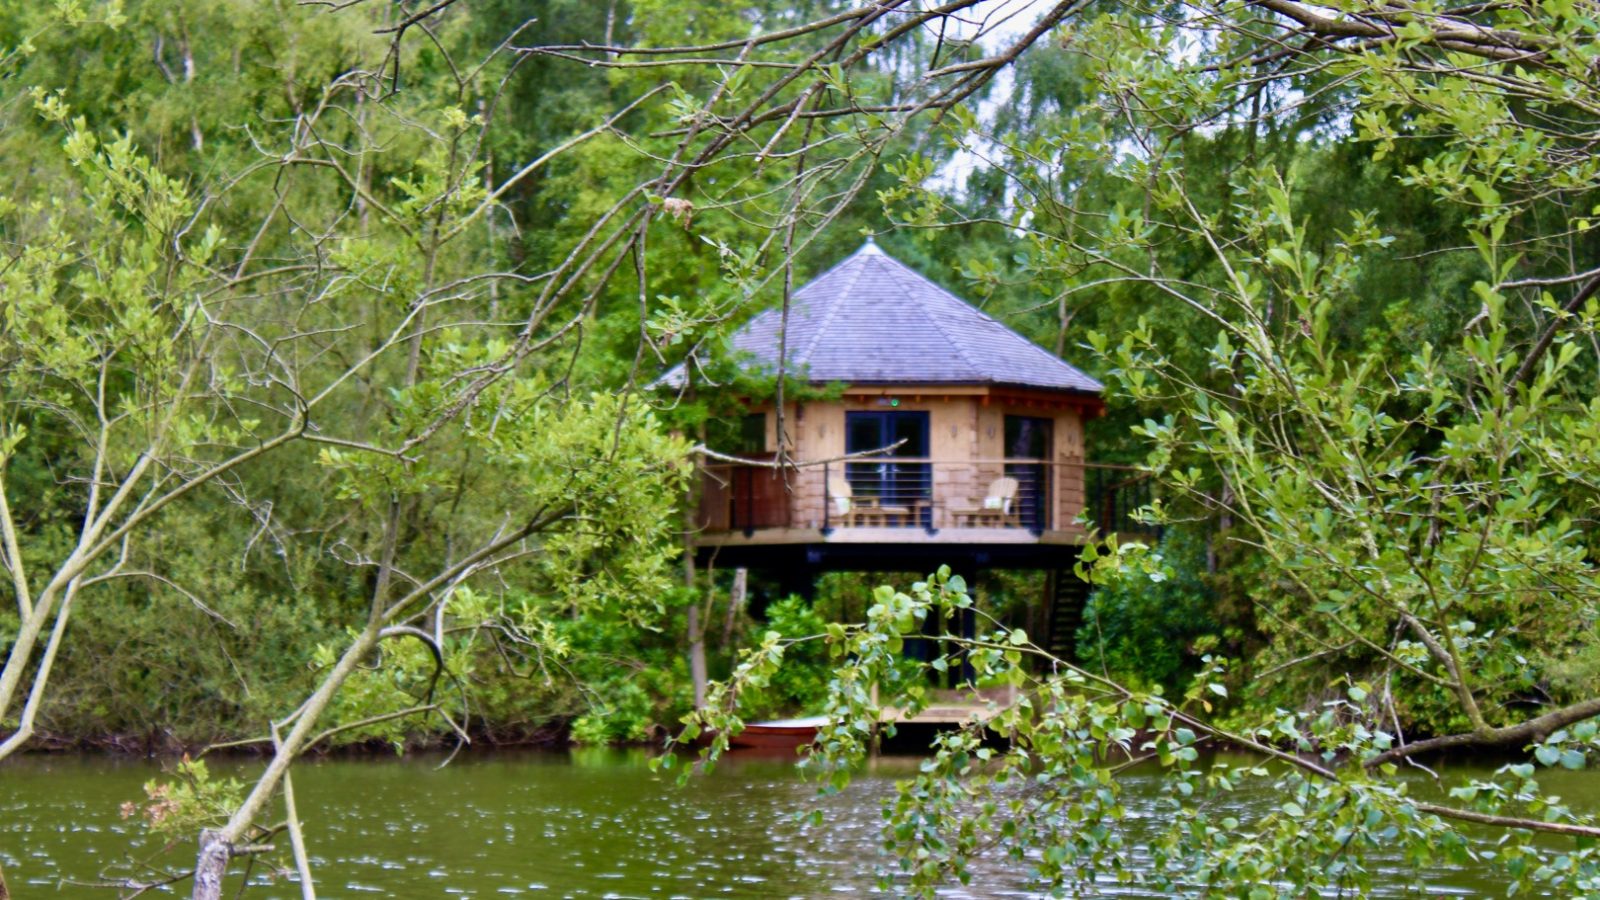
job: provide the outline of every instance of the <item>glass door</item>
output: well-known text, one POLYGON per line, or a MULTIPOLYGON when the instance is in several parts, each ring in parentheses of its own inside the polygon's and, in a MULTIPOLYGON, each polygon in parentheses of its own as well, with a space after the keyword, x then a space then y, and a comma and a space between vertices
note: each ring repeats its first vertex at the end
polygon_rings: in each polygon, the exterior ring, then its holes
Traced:
POLYGON ((1009 415, 1004 417, 1005 441, 1005 474, 1018 482, 1016 503, 1022 526, 1038 533, 1050 527, 1051 472, 1048 463, 1052 450, 1053 422, 1050 418, 1009 415))
POLYGON ((857 453, 878 449, 904 441, 891 453, 868 460, 850 462, 846 467, 846 475, 853 495, 862 499, 873 498, 882 509, 895 511, 886 515, 886 524, 925 525, 930 514, 927 503, 931 492, 931 469, 927 459, 929 452, 929 416, 927 412, 888 411, 846 412, 846 453, 857 453))

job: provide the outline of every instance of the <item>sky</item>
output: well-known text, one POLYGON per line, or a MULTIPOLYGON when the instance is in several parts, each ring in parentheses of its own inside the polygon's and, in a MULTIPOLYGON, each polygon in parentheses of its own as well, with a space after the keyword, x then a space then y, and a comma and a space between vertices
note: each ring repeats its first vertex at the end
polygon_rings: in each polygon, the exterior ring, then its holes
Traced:
MULTIPOLYGON (((1050 5, 1046 0, 982 0, 957 20, 950 22, 960 31, 954 36, 968 39, 974 35, 986 55, 997 53, 1027 32, 1050 5)), ((930 187, 943 192, 959 192, 963 190, 969 175, 986 162, 980 152, 962 148, 950 157, 931 180, 930 187)), ((980 124, 991 125, 998 111, 1010 101, 1015 87, 1014 72, 1008 68, 998 73, 986 96, 979 102, 975 111, 980 124)), ((947 38, 952 35, 947 25, 947 38)))

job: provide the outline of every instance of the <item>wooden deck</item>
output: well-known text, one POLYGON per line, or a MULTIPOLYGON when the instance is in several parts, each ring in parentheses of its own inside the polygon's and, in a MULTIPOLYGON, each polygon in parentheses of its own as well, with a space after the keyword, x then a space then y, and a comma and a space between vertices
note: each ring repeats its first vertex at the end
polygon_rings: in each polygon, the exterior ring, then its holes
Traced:
POLYGON ((780 573, 804 574, 809 578, 820 571, 932 572, 942 564, 969 575, 984 569, 1045 569, 1070 568, 1087 538, 1084 529, 1033 531, 1025 528, 989 527, 938 528, 865 526, 861 527, 811 528, 773 527, 744 530, 701 532, 693 538, 699 563, 724 567, 740 566, 780 573))
POLYGON ((987 723, 1001 712, 1000 706, 984 703, 940 703, 926 708, 914 716, 909 716, 904 710, 893 707, 884 707, 882 711, 882 722, 889 723, 917 725, 954 726, 963 725, 975 720, 981 723, 987 723))
POLYGON ((995 687, 983 689, 963 688, 932 688, 929 704, 916 715, 908 715, 906 710, 891 706, 883 706, 881 721, 902 724, 945 726, 962 725, 974 721, 986 723, 1017 702, 1017 693, 1014 688, 995 687))
POLYGON ((861 526, 863 527, 811 528, 774 527, 744 530, 703 532, 695 538, 696 545, 717 547, 828 544, 937 545, 1048 545, 1081 546, 1085 541, 1085 531, 1080 528, 1034 532, 1024 528, 992 527, 960 527, 929 530, 917 527, 861 526))

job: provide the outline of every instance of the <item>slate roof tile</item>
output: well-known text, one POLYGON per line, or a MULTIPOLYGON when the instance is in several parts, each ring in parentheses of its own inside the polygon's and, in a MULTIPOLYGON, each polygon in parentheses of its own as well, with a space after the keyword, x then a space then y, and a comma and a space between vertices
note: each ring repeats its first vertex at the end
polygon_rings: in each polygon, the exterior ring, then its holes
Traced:
MULTIPOLYGON (((859 251, 793 293, 787 343, 788 368, 812 383, 982 385, 1011 386, 1089 393, 1102 392, 1102 384, 881 251, 870 239, 859 251)), ((768 309, 734 333, 731 344, 764 370, 776 371, 781 311, 768 309)), ((658 380, 658 384, 681 386, 684 370, 680 364, 658 380)))

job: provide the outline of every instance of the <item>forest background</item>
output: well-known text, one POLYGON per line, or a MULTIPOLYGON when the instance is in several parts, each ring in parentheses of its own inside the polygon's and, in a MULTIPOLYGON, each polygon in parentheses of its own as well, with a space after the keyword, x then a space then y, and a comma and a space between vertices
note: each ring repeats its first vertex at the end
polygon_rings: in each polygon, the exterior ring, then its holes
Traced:
MULTIPOLYGON (((688 634, 708 635, 713 674, 738 686, 745 713, 855 703, 865 675, 891 680, 882 636, 968 596, 939 578, 901 594, 846 577, 755 617, 729 605, 728 573, 683 573, 680 538, 690 465, 730 411, 710 389, 667 399, 641 387, 690 354, 709 384, 738 377, 712 363, 720 337, 876 232, 892 253, 1113 385, 1110 410, 1088 437, 1097 460, 1141 463, 1160 481, 1162 544, 1097 546, 1083 569, 1097 584, 1081 635, 1074 700, 1056 678, 1038 687, 1075 718, 1106 702, 1095 739, 1129 744, 1155 722, 1151 756, 1182 769, 1200 738, 1310 753, 1302 802, 1262 825, 1274 840, 1380 841, 1385 827, 1415 828, 1420 854, 1450 845, 1431 816, 1600 836, 1512 767, 1503 782, 1460 788, 1461 807, 1419 806, 1370 776, 1431 748, 1534 749, 1542 765, 1585 766, 1600 709, 1591 528, 1596 469, 1594 192, 1595 20, 1581 3, 1329 9, 1277 0, 1233 6, 790 4, 548 2, 524 4, 69 3, 2 13, 5 268, 0 271, 0 541, 10 580, 0 613, 2 757, 27 745, 96 744, 145 749, 246 741, 276 760, 220 833, 224 865, 302 750, 348 743, 645 739, 689 710, 688 634)), ((1040 588, 1021 575, 981 585, 1001 644, 985 674, 1020 681, 1027 638, 1004 625, 1040 588)), ((1254 884, 1249 847, 1197 832, 1174 838, 1174 859, 1231 859, 1227 877, 1254 884)), ((965 839, 927 833, 904 839, 933 853, 926 879, 958 872, 965 839)), ((1588 846, 1562 863, 1538 877, 1593 879, 1588 846)), ((1346 878, 1308 863, 1297 879, 1346 878)), ((1077 840, 1043 827, 1027 840, 1077 840)))
MULTIPOLYGON (((338 445, 309 446, 244 466, 224 484, 174 504, 128 552, 118 577, 98 579, 93 603, 79 606, 36 714, 44 746, 102 746, 134 751, 190 749, 249 736, 288 701, 304 694, 371 589, 381 527, 350 514, 363 503, 338 445)), ((270 139, 310 113, 342 75, 389 52, 389 37, 369 15, 330 16, 316 7, 160 3, 84 9, 78 17, 18 11, 3 28, 9 56, 5 158, 26 161, 7 193, 16 246, 57 198, 79 199, 83 160, 59 149, 69 135, 101 134, 192 198, 206 197, 220 226, 248 236, 288 192, 240 176, 272 159, 270 139)), ((769 627, 794 637, 861 616, 869 579, 829 577, 816 603, 784 602, 757 619, 729 605, 729 571, 684 587, 678 572, 680 504, 656 495, 648 506, 607 522, 649 534, 636 559, 606 561, 586 547, 583 563, 526 567, 502 579, 486 599, 504 630, 474 633, 456 663, 470 688, 461 723, 487 742, 645 740, 673 727, 693 702, 685 651, 686 610, 705 606, 713 673, 726 675, 733 655, 769 627), (613 564, 627 574, 577 599, 572 582, 613 564)), ((520 59, 502 84, 505 59, 465 88, 451 76, 464 60, 485 60, 514 31, 518 45, 570 45, 606 35, 621 43, 714 39, 773 18, 803 22, 837 10, 828 3, 779 11, 665 3, 651 8, 573 2, 530 11, 517 4, 478 4, 445 17, 404 66, 404 90, 387 96, 359 177, 385 203, 414 192, 414 157, 440 138, 483 141, 476 159, 438 177, 480 179, 485 186, 605 121, 655 75, 586 67, 551 55, 520 59), (450 116, 479 113, 491 98, 500 106, 491 128, 450 116)), ((729 447, 733 406, 638 394, 639 387, 692 347, 700 351, 773 300, 775 289, 743 297, 752 276, 726 278, 727 257, 763 243, 750 220, 712 208, 653 225, 648 318, 659 350, 640 357, 640 305, 633 285, 611 285, 582 310, 581 341, 543 352, 520 373, 566 415, 569 397, 631 394, 635 408, 617 414, 655 438, 654 477, 682 491, 671 470, 689 457, 665 438, 673 430, 729 447)), ((943 230, 894 232, 879 195, 906 180, 881 166, 794 259, 797 285, 876 233, 895 254, 1044 344, 1094 368, 1078 332, 1130 315, 1099 302, 1045 304, 1018 268, 1019 233, 996 220, 1008 188, 996 170, 963 155, 948 188, 972 223, 943 230)), ((650 174, 651 159, 619 134, 604 135, 505 187, 455 251, 461 271, 543 272, 555 267, 615 195, 650 174)), ((29 434, 5 460, 20 553, 59 553, 84 515, 74 464, 91 465, 94 450, 48 430, 82 428, 82 421, 38 415, 21 379, 11 383, 8 429, 29 434)), ((473 502, 529 480, 446 433, 407 493, 403 543, 416 570, 450 562, 455 531, 485 513, 473 502)), ((1196 616, 1213 598, 1197 580, 1205 551, 1189 539, 1180 604, 1142 595, 1109 602, 1095 629, 1118 669, 1155 683, 1178 683, 1195 662, 1196 616)), ((314 200, 315 187, 291 195, 325 230, 318 243, 369 240, 369 269, 392 264, 403 227, 386 237, 346 196, 314 200)), ((374 430, 404 433, 406 358, 396 368, 375 369, 332 415, 374 430)), ((378 331, 396 323, 367 316, 404 286, 333 286, 326 316, 378 331)), ((454 736, 446 723, 414 717, 340 734, 336 743, 431 743, 454 736)), ((1052 94, 1081 90, 1081 79, 1054 61, 1024 68, 1016 94, 1041 109, 1065 108, 1052 94)), ((818 653, 770 697, 769 712, 819 703, 828 669, 818 653)), ((937 168, 959 151, 918 124, 879 153, 937 168)), ((1095 426, 1096 453, 1108 461, 1134 460, 1141 452, 1126 432, 1137 411, 1128 406, 1095 426)), ((1041 576, 996 576, 985 597, 1003 615, 1042 597, 1041 576)), ((527 287, 510 275, 474 299, 484 314, 525 315, 527 287)), ((347 704, 350 721, 405 700, 417 686, 402 676, 347 704)), ((682 112, 670 106, 638 110, 628 132, 666 131, 682 112)), ((439 325, 419 342, 420 359, 457 352, 456 334, 439 325)), ((0 636, 16 636, 15 602, 0 613, 0 636)), ((1002 112, 999 131, 1008 135, 1031 117, 1002 112)), ((12 353, 8 366, 26 368, 24 352, 12 353)))

